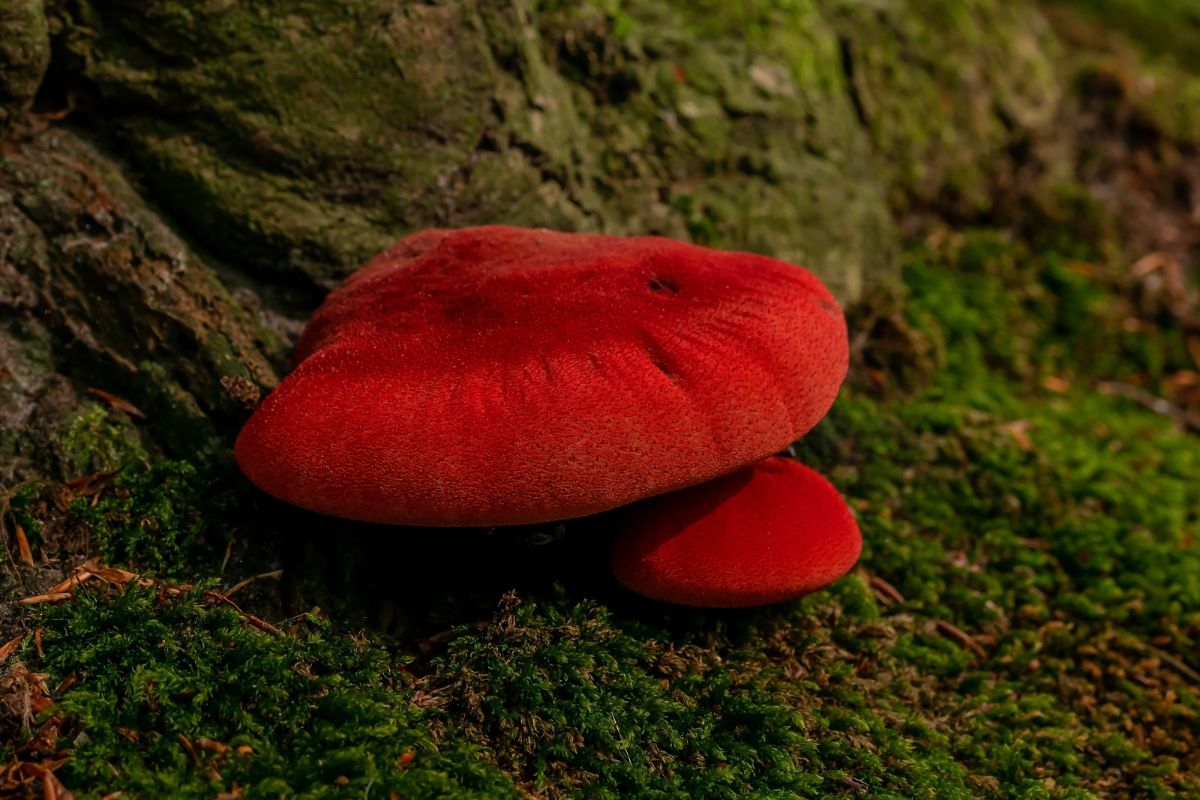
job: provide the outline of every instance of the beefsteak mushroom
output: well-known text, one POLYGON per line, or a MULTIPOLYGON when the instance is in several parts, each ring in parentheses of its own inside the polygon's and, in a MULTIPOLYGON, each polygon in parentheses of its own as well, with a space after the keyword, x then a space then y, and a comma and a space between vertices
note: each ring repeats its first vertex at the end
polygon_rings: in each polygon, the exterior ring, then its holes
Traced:
POLYGON ((790 458, 770 457, 750 467, 697 486, 642 501, 629 509, 630 523, 614 542, 611 563, 615 578, 628 589, 648 597, 681 605, 730 608, 768 604, 792 599, 823 588, 848 572, 857 560, 863 543, 856 521, 836 489, 818 473, 790 458))
POLYGON ((848 571, 862 544, 849 509, 825 479, 793 461, 771 457, 812 428, 831 407, 848 366, 845 317, 818 278, 791 264, 759 255, 721 251, 654 237, 621 237, 492 226, 455 230, 430 230, 407 237, 362 267, 329 295, 300 335, 293 370, 255 411, 237 439, 235 458, 252 483, 281 500, 321 513, 377 523, 426 526, 495 526, 539 523, 589 515, 650 498, 614 546, 612 566, 622 584, 651 597, 688 605, 733 606, 775 602, 817 589, 848 571))
POLYGON ((848 365, 846 327, 837 303, 816 277, 792 265, 759 255, 725 252, 655 237, 624 238, 493 226, 417 233, 371 261, 330 294, 305 328, 297 347, 295 368, 253 414, 237 439, 236 458, 250 480, 271 495, 309 510, 352 519, 400 525, 487 526, 538 523, 587 515, 699 483, 745 467, 788 446, 820 420, 833 402, 848 365))

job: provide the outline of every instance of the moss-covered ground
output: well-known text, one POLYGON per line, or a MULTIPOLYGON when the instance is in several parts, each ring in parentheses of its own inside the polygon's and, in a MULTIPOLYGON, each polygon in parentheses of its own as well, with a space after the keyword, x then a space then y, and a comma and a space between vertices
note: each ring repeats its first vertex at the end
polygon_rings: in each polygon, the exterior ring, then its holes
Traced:
MULTIPOLYGON (((103 470, 66 488, 29 487, 6 501, 6 527, 22 526, 35 559, 52 538, 81 540, 80 550, 159 581, 91 580, 66 600, 23 607, 9 622, 23 638, 10 650, 3 689, 9 788, 48 769, 77 796, 171 797, 1018 798, 1200 798, 1200 441, 1143 401, 1191 366, 1184 336, 1168 317, 1145 313, 1087 244, 1036 248, 1002 231, 936 231, 906 249, 904 292, 865 303, 852 314, 856 366, 834 412, 796 447, 796 455, 833 478, 858 514, 866 542, 860 569, 826 591, 789 604, 742 613, 686 611, 637 601, 611 584, 602 567, 583 563, 571 540, 604 541, 614 521, 575 525, 551 545, 513 538, 521 571, 469 564, 478 533, 439 548, 382 547, 391 584, 430 585, 472 598, 374 631, 341 605, 294 615, 272 589, 233 597, 274 625, 259 625, 220 598, 257 563, 275 567, 291 542, 290 522, 266 533, 257 527, 273 510, 242 481, 220 451, 185 462, 146 462, 114 410, 90 409, 73 430, 78 468, 103 470)), ((368 593, 350 577, 338 591, 368 593)))

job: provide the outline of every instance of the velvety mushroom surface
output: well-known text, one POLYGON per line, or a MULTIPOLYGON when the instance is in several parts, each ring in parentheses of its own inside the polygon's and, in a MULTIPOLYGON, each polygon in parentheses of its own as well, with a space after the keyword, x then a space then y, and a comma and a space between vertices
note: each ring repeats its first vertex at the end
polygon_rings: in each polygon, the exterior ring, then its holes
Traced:
POLYGON ((427 231, 407 238, 367 264, 330 295, 311 320, 296 349, 296 367, 248 421, 237 442, 236 459, 253 483, 280 499, 318 512, 381 523, 446 526, 523 524, 583 516, 711 479, 748 465, 786 446, 813 426, 829 409, 847 368, 848 352, 844 315, 820 281, 798 266, 757 255, 720 251, 653 237, 626 238, 498 227, 427 231))
POLYGON ((644 501, 629 508, 629 524, 614 542, 611 561, 616 580, 639 594, 676 604, 706 607, 745 607, 789 600, 823 588, 847 573, 858 559, 862 545, 859 528, 844 500, 824 477, 792 459, 772 456, 750 467, 699 486, 644 501))

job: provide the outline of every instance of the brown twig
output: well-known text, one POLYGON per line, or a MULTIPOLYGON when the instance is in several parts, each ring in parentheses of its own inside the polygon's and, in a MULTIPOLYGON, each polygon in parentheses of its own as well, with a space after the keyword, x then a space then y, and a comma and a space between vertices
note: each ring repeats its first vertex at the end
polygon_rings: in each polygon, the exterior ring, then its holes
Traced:
MULTIPOLYGON (((953 640, 980 658, 986 658, 987 654, 983 646, 973 637, 948 621, 942 620, 933 620, 933 624, 936 630, 943 635, 953 640)), ((860 569, 860 573, 864 576, 874 592, 877 599, 886 607, 891 607, 904 604, 906 600, 896 587, 881 577, 860 569)))
POLYGON ((43 789, 44 800, 74 800, 74 795, 61 783, 52 770, 48 769, 44 769, 42 773, 43 789))
POLYGON ((955 641, 974 654, 981 658, 985 658, 987 654, 981 644, 970 635, 951 623, 944 620, 936 620, 934 623, 936 629, 942 634, 955 641))
POLYGON ((146 414, 133 404, 123 398, 103 390, 93 387, 88 387, 85 391, 90 395, 104 402, 112 408, 123 412, 132 418, 138 420, 146 420, 146 414))
POLYGON ((1152 655, 1160 661, 1176 670, 1182 676, 1188 679, 1195 684, 1200 685, 1200 673, 1181 659, 1149 643, 1139 640, 1134 640, 1134 646, 1152 655))
POLYGON ((206 591, 205 596, 206 600, 214 603, 227 605, 239 614, 250 625, 262 631, 276 636, 281 635, 281 631, 275 626, 256 616, 245 611, 232 600, 226 596, 214 591, 206 591))
POLYGON ((14 534, 21 559, 27 566, 31 568, 35 566, 31 548, 27 537, 23 527, 20 523, 15 523, 14 534))
POLYGON ((11 639, 0 647, 0 664, 3 664, 20 645, 23 641, 26 635, 24 632, 11 639))
POLYGON ((1098 389, 1102 394, 1119 396, 1129 399, 1158 414, 1169 417, 1180 426, 1200 434, 1200 416, 1192 413, 1171 403, 1167 400, 1138 387, 1129 384, 1117 382, 1103 382, 1098 385, 1098 389))
POLYGON ((1200 685, 1200 673, 1193 669, 1180 659, 1166 652, 1152 646, 1147 645, 1155 655, 1162 661, 1172 667, 1182 675, 1191 680, 1194 684, 1200 685))
POLYGON ((17 602, 21 605, 30 606, 45 603, 62 602, 73 598, 74 594, 70 592, 56 592, 54 593, 46 593, 23 598, 17 602))
POLYGON ((874 575, 862 570, 877 599, 887 607, 904 604, 906 600, 896 587, 881 577, 874 575))
POLYGON ((193 745, 183 733, 177 733, 177 738, 181 743, 188 754, 193 761, 196 767, 201 767, 202 763, 193 745))
MULTIPOLYGON (((33 481, 24 481, 9 488, 0 498, 0 538, 7 538, 8 527, 6 519, 9 515, 11 502, 18 492, 33 483, 33 481)), ((11 564, 16 567, 17 563, 5 540, 3 544, 3 549, 11 564)), ((22 590, 26 589, 20 569, 14 569, 12 574, 16 579, 22 590)))
POLYGON ((265 579, 278 579, 282 577, 283 573, 283 569, 278 569, 245 578, 234 585, 223 593, 225 597, 230 597, 242 589, 254 582, 265 579))

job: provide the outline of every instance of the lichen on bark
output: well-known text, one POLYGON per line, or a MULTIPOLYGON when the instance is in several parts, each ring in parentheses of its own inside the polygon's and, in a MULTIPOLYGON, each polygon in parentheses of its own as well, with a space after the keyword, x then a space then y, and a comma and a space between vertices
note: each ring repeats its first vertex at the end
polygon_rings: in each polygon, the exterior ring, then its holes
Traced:
POLYGON ((50 39, 42 0, 0 0, 0 137, 29 109, 50 61, 50 39))

